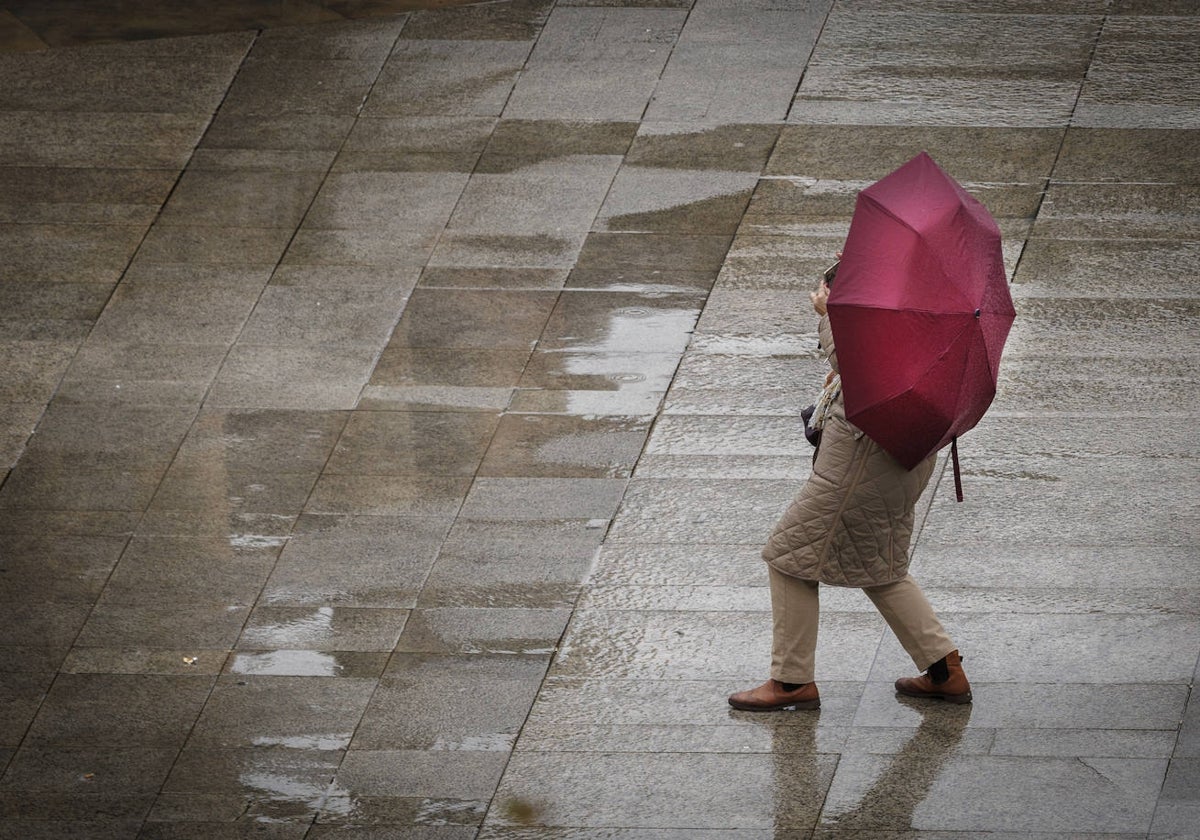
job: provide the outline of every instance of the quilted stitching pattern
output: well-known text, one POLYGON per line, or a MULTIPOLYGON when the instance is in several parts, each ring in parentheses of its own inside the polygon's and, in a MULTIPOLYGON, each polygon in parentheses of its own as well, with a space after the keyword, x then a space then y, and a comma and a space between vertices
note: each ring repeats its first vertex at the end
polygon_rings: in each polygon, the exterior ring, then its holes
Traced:
MULTIPOLYGON (((780 572, 803 579, 835 585, 861 587, 885 584, 906 576, 908 567, 908 553, 913 527, 915 504, 931 475, 937 458, 933 455, 909 472, 871 440, 846 421, 840 398, 823 431, 821 445, 812 475, 777 524, 764 549, 763 558, 780 572)), ((822 328, 823 345, 832 347, 832 335, 822 328)))

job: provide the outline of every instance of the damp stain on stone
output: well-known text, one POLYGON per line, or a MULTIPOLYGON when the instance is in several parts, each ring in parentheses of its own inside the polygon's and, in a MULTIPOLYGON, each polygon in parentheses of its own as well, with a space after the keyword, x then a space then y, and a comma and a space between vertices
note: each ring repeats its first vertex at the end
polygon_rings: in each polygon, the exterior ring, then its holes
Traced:
MULTIPOLYGON (((616 232, 668 232, 714 234, 731 234, 736 232, 754 191, 751 187, 716 194, 698 200, 681 202, 659 209, 619 213, 603 218, 602 223, 606 230, 616 232)), ((634 203, 658 203, 662 197, 657 194, 653 197, 642 200, 635 199, 634 203)))
POLYGON ((545 809, 544 805, 523 797, 513 797, 504 801, 501 807, 501 814, 509 821, 521 825, 536 825, 545 809))
MULTIPOLYGON (((446 259, 468 268, 487 267, 508 268, 525 267, 540 268, 571 268, 576 254, 577 246, 573 239, 546 233, 522 234, 495 234, 458 231, 450 229, 441 243, 446 253, 446 259)), ((435 253, 434 262, 436 267, 439 256, 435 253)))
POLYGON ((502 2, 473 0, 407 0, 399 5, 415 11, 403 30, 404 39, 506 40, 517 41, 532 41, 539 35, 554 5, 553 0, 506 0, 502 2))
POLYGON ((478 164, 476 171, 483 174, 504 174, 551 161, 574 156, 623 155, 628 149, 637 131, 637 124, 630 122, 602 122, 507 119, 498 122, 478 164))
POLYGON ((781 130, 781 126, 761 124, 725 124, 697 130, 690 124, 645 124, 630 148, 625 163, 632 165, 673 169, 736 171, 759 173, 765 166, 781 130))

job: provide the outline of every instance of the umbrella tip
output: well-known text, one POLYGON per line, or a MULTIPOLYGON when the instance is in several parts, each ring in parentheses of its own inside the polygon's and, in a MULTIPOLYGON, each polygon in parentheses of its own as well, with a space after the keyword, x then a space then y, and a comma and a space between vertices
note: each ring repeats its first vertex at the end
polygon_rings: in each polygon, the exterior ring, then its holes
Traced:
POLYGON ((974 312, 974 317, 978 320, 981 316, 981 310, 977 308, 974 312))

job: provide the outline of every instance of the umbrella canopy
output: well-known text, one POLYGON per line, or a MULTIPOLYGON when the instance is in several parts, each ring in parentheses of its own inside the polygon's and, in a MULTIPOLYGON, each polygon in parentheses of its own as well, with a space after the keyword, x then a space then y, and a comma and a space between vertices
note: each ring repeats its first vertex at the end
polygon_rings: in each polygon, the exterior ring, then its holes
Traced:
POLYGON ((986 209, 923 152, 860 193, 827 306, 837 352, 847 417, 908 469, 977 424, 994 398, 1002 349, 1015 316, 1004 268, 998 227, 986 209))

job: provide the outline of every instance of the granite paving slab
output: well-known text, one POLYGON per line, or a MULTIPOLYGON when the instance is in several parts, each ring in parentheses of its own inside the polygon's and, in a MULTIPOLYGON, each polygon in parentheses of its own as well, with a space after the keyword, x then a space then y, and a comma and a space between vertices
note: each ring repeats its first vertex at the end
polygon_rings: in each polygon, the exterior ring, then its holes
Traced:
POLYGON ((284 269, 323 267, 340 267, 383 269, 388 267, 404 271, 418 271, 429 258, 438 242, 436 234, 429 231, 373 229, 359 230, 306 228, 302 227, 286 245, 288 249, 280 267, 284 269))
POLYGON ((232 648, 250 612, 250 606, 222 604, 216 609, 212 604, 194 603, 166 605, 160 603, 130 604, 117 601, 97 604, 79 633, 76 644, 83 648, 138 649, 165 649, 228 650, 232 648))
POLYGON ((1093 14, 1059 15, 1007 14, 988 18, 976 17, 977 12, 957 13, 836 6, 826 21, 787 119, 794 123, 902 125, 915 122, 920 124, 1048 127, 1061 124, 1070 118, 1103 19, 1093 14), (1000 50, 987 49, 984 43, 1004 45, 1000 50))
POLYGON ((285 59, 301 55, 309 59, 324 59, 350 61, 382 61, 387 58, 398 34, 407 23, 407 18, 397 15, 380 15, 375 19, 347 20, 316 26, 280 26, 263 28, 256 39, 251 55, 254 60, 285 59))
POLYGON ((465 177, 442 172, 424 173, 364 171, 333 173, 325 179, 311 207, 307 207, 303 226, 309 229, 369 229, 423 231, 441 231, 454 209, 467 182, 465 177))
MULTIPOLYGON (((0 358, 9 374, 6 382, 0 388, 0 399, 9 404, 30 404, 43 408, 54 393, 69 365, 76 348, 75 343, 23 340, 0 341, 0 358)), ((21 444, 28 437, 29 429, 21 439, 21 444)))
MULTIPOLYGON (((192 394, 196 405, 217 371, 227 351, 227 346, 221 343, 161 343, 162 335, 148 343, 118 340, 85 340, 73 358, 63 377, 63 391, 72 386, 107 386, 106 399, 92 399, 93 404, 117 400, 119 390, 158 386, 179 390, 184 397, 192 394)), ((153 405, 173 405, 174 401, 152 401, 153 405)))
POLYGON ((471 172, 493 131, 495 120, 487 118, 464 117, 416 116, 412 117, 383 117, 358 119, 341 149, 334 167, 335 171, 427 171, 471 172))
POLYGON ((207 603, 225 605, 248 605, 253 604, 279 553, 279 544, 231 544, 231 540, 211 537, 153 537, 134 537, 110 578, 100 599, 102 603, 151 605, 207 603))
MULTIPOLYGON (((131 18, 113 14, 108 10, 72 0, 60 0, 49 4, 37 2, 18 2, 8 5, 13 15, 31 31, 37 33, 43 45, 68 46, 115 40, 159 39, 182 33, 237 31, 262 27, 295 26, 299 24, 330 23, 354 17, 352 11, 343 6, 338 10, 304 5, 283 7, 261 0, 252 0, 232 6, 221 6, 204 9, 161 9, 156 6, 141 7, 141 14, 131 18)), ((404 11, 404 2, 378 1, 358 10, 365 15, 389 9, 394 12, 404 11)))
POLYGON ((127 113, 4 111, 0 113, 0 161, 6 166, 73 166, 93 168, 151 168, 182 169, 204 130, 204 121, 201 115, 165 113, 127 113))
MULTIPOLYGON (((164 798, 171 802, 173 811, 196 811, 202 802, 213 817, 227 809, 235 812, 250 805, 262 815, 270 812, 263 808, 271 803, 300 803, 320 800, 345 753, 338 750, 227 748, 189 746, 181 752, 163 787, 164 798)), ((160 818, 167 814, 164 809, 159 811, 160 818)))
POLYGON ((317 604, 402 608, 414 606, 451 524, 444 518, 306 514, 299 518, 265 585, 259 603, 286 605, 317 604), (332 555, 343 559, 332 569, 326 559, 332 555))
POLYGON ((358 411, 351 416, 325 468, 325 475, 441 475, 472 476, 478 471, 490 441, 494 439, 499 420, 496 416, 479 412, 378 412, 358 411))
POLYGON ((1067 131, 1059 159, 1055 165, 1055 177, 1060 180, 1089 181, 1137 182, 1144 181, 1195 184, 1197 179, 1195 148, 1198 141, 1196 132, 1145 128, 1073 128, 1067 131))
MULTIPOLYGON (((59 513, 63 512, 100 513, 102 519, 109 519, 103 514, 128 512, 141 514, 147 508, 162 477, 162 470, 62 469, 32 465, 28 466, 18 464, 8 475, 0 494, 0 508, 59 513)), ((114 527, 127 527, 128 518, 118 517, 121 524, 114 527)))
POLYGON ((974 831, 995 819, 996 813, 1014 814, 1009 827, 1030 832, 1138 832, 1146 829, 1152 816, 1146 809, 1147 793, 1162 783, 1162 761, 1126 759, 1119 761, 1092 759, 1088 761, 1032 758, 959 757, 938 768, 935 758, 915 749, 909 761, 903 753, 898 761, 844 756, 822 813, 822 823, 831 827, 877 829, 901 823, 922 830, 974 831), (926 797, 908 781, 916 775, 931 776, 926 797), (843 796, 856 805, 848 809, 839 802, 843 796), (901 791, 909 795, 890 800, 892 791, 901 791), (971 780, 987 778, 983 785, 971 780))
POLYGON ((118 279, 126 264, 146 232, 145 224, 100 225, 83 223, 33 224, 0 223, 0 244, 8 256, 0 273, 0 282, 38 283, 61 282, 109 283, 118 279))
POLYGON ((553 652, 566 624, 569 613, 567 609, 552 609, 513 607, 495 607, 490 605, 485 608, 440 607, 414 610, 396 647, 397 652, 474 655, 543 656, 553 652))
POLYGON ((709 120, 736 123, 783 120, 791 100, 820 31, 821 23, 833 5, 826 2, 807 2, 785 5, 756 3, 750 8, 703 0, 694 4, 645 116, 646 121, 678 120, 709 120), (753 40, 757 48, 751 52, 741 49, 744 37, 753 40), (757 93, 751 98, 741 93, 749 87, 757 93))
POLYGON ((1104 299, 1114 301, 1142 295, 1143 289, 1131 286, 1127 278, 1133 273, 1144 273, 1153 277, 1153 296, 1158 299, 1191 297, 1187 268, 1195 259, 1200 246, 1196 241, 1119 240, 1030 239, 1022 256, 1022 268, 1012 287, 1014 297, 1021 299, 1039 297, 1104 299))
POLYGON ((297 57, 284 59, 250 60, 244 64, 222 103, 222 109, 236 115, 251 116, 266 114, 353 116, 360 110, 362 101, 371 91, 380 67, 380 60, 325 60, 297 57))
POLYGON ((670 168, 635 166, 622 167, 600 213, 599 228, 612 231, 673 232, 708 234, 734 233, 758 177, 746 173, 678 167, 670 168))
POLYGON ((597 418, 510 414, 502 418, 478 471, 481 476, 520 476, 618 478, 628 478, 645 442, 648 426, 646 422, 619 418, 597 418))
POLYGON ((25 737, 29 746, 58 747, 126 748, 133 747, 178 749, 187 738, 212 688, 213 678, 208 676, 179 676, 83 674, 58 676, 25 737))
POLYGON ((258 607, 252 612, 240 635, 236 647, 243 650, 273 651, 277 650, 354 652, 359 651, 389 651, 394 648, 409 616, 408 610, 346 606, 282 606, 268 605, 258 607))
POLYGON ((502 112, 530 51, 530 43, 521 41, 401 38, 397 43, 370 92, 363 112, 369 116, 441 116, 498 117, 502 112))
POLYGON ((432 476, 412 475, 384 476, 329 475, 319 478, 305 507, 305 513, 377 516, 416 516, 452 520, 461 507, 471 485, 470 479, 451 476, 432 476))
POLYGON ((49 601, 93 601, 124 548, 125 539, 108 536, 78 536, 47 534, 0 534, 0 549, 5 559, 5 573, 0 582, 0 589, 6 600, 18 600, 18 596, 35 588, 49 601))
POLYGON ((639 129, 638 122, 567 120, 549 119, 541 120, 503 119, 496 122, 476 171, 483 173, 504 173, 556 159, 577 156, 598 156, 623 155, 629 150, 631 141, 639 129))
POLYGON ((89 283, 60 282, 42 285, 7 283, 0 287, 0 305, 3 309, 7 326, 29 332, 36 330, 35 324, 56 321, 90 322, 97 318, 111 294, 114 284, 105 282, 89 283))
POLYGON ((176 173, 170 170, 126 170, 80 169, 64 167, 0 167, 0 185, 4 196, 0 201, 0 221, 31 223, 82 222, 150 224, 176 179, 176 173))
POLYGON ((353 734, 355 725, 375 688, 375 681, 366 679, 325 679, 317 677, 285 677, 242 675, 227 675, 219 677, 188 740, 190 747, 233 748, 272 746, 294 749, 336 750, 346 748, 353 734))
POLYGON ((449 228, 456 231, 522 235, 576 230, 587 231, 609 189, 620 162, 616 155, 573 155, 568 157, 528 164, 508 173, 479 173, 472 177, 449 223, 449 228))
MULTIPOLYGON (((517 753, 511 760, 496 795, 501 799, 528 802, 533 818, 541 825, 586 827, 595 830, 614 827, 666 828, 682 823, 699 828, 810 828, 819 811, 820 791, 827 789, 834 771, 834 757, 801 752, 791 756, 734 755, 716 756, 691 753, 644 755, 545 753, 517 753), (776 769, 786 769, 786 776, 775 779, 776 769)), ((509 813, 489 811, 489 824, 520 825, 509 813)))
POLYGON ((1194 241, 1200 191, 1191 185, 1123 183, 1119 184, 1053 184, 1049 189, 1035 229, 1035 236, 1062 239, 1140 240, 1175 240, 1194 241))
POLYGON ((0 96, 0 109, 7 111, 140 112, 208 115, 217 108, 253 40, 251 33, 235 32, 227 34, 96 45, 86 49, 51 50, 0 55, 2 74, 11 81, 0 96))
POLYGON ((561 294, 538 340, 538 352, 569 351, 573 353, 662 353, 679 354, 685 349, 703 300, 695 295, 684 294, 599 292, 577 290, 561 294))
POLYGON ((519 41, 534 40, 538 35, 553 5, 552 0, 518 0, 514 3, 487 5, 463 4, 459 7, 449 4, 450 8, 423 12, 418 9, 412 16, 403 31, 403 38, 410 39, 451 37, 456 40, 477 39, 498 39, 519 41))
POLYGON ((379 683, 353 739, 351 749, 468 750, 478 752, 507 752, 515 739, 545 673, 546 657, 501 655, 464 656, 441 653, 397 653, 391 660, 389 671, 379 683), (452 706, 443 706, 439 699, 450 694, 458 699, 452 706), (486 694, 475 689, 481 682, 489 686, 486 694))
POLYGON ((1056 155, 1065 131, 1061 128, 1030 128, 928 125, 917 123, 901 125, 787 125, 782 128, 766 168, 766 174, 829 181, 872 182, 905 162, 920 150, 925 150, 967 188, 990 182, 1039 182, 1057 168, 1056 155))
POLYGON ((1080 95, 1077 111, 1078 124, 1082 126, 1199 129, 1195 116, 1197 99, 1195 92, 1195 48, 1197 23, 1194 17, 1165 18, 1158 16, 1117 15, 1105 21, 1088 76, 1080 95), (1175 55, 1192 57, 1191 61, 1176 62, 1175 55))
POLYGON ((342 343, 333 347, 311 346, 284 346, 237 344, 231 349, 214 381, 208 397, 210 405, 223 408, 238 408, 343 410, 352 408, 369 377, 377 351, 374 346, 342 343))
POLYGON ((423 583, 419 604, 423 607, 569 608, 574 605, 603 536, 603 530, 589 520, 570 520, 539 522, 481 521, 459 522, 451 529, 423 583))
POLYGON ((259 298, 262 289, 242 283, 195 285, 154 283, 142 284, 135 281, 122 283, 109 301, 97 322, 90 337, 93 342, 154 343, 169 333, 178 341, 195 344, 231 344, 236 339, 259 298))
POLYGON ((155 225, 151 227, 138 247, 134 265, 140 269, 147 264, 181 270, 184 266, 209 266, 227 270, 232 267, 249 268, 273 267, 287 248, 293 232, 286 228, 252 228, 155 225))
POLYGON ((611 63, 602 60, 546 61, 528 65, 502 112, 504 117, 516 119, 568 119, 606 121, 626 121, 637 119, 645 109, 659 77, 662 59, 655 59, 652 54, 648 60, 629 60, 614 69, 611 63))

